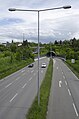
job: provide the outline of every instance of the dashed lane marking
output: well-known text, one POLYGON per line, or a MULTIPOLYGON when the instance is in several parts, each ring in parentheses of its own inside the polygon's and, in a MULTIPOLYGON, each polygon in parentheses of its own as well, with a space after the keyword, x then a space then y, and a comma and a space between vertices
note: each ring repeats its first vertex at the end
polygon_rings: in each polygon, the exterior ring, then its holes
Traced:
POLYGON ((59 87, 63 86, 62 85, 62 81, 59 81, 59 87))
POLYGON ((12 83, 10 83, 6 86, 4 87, 7 88, 11 85, 12 85, 13 81, 12 83))
POLYGON ((71 97, 71 93, 69 89, 68 88, 68 92, 71 97))
POLYGON ((9 101, 12 102, 18 94, 17 92, 12 99, 9 101))
POLYGON ((28 84, 26 83, 25 83, 22 88, 26 88, 24 87, 28 84))
POLYGON ((65 81, 66 86, 67 85, 67 81, 65 81))

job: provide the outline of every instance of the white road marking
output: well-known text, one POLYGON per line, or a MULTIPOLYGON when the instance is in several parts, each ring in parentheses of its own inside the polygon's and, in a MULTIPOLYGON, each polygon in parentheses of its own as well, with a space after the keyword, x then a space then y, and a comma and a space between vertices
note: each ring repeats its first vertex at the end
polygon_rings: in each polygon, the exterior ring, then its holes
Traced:
POLYGON ((65 79, 65 76, 62 77, 65 79))
POLYGON ((40 72, 43 73, 43 70, 40 72))
POLYGON ((10 101, 11 103, 14 99, 18 94, 17 92, 12 99, 10 101))
POLYGON ((21 78, 19 77, 17 78, 15 79, 17 80, 21 78))
POLYGON ((63 70, 62 73, 63 75, 63 70))
POLYGON ((29 80, 30 82, 32 80, 32 76, 29 80))
POLYGON ((74 103, 73 102, 73 106, 77 117, 78 117, 78 113, 74 103))
POLYGON ((27 84, 28 83, 25 83, 22 88, 24 88, 27 84))
POLYGON ((30 72, 33 73, 35 71, 33 70, 30 72))
POLYGON ((66 86, 67 84, 67 82, 65 81, 66 86))
POLYGON ((0 82, 5 80, 6 78, 2 79, 1 78, 0 82))
POLYGON ((62 81, 59 81, 59 87, 61 87, 62 83, 62 81))
POLYGON ((68 88, 68 92, 71 97, 71 93, 69 89, 68 88))
POLYGON ((21 73, 22 73, 26 70, 22 70, 21 73))
POLYGON ((58 71, 58 66, 57 69, 58 71))
POLYGON ((55 64, 56 62, 57 61, 53 59, 53 63, 55 64))
POLYGON ((75 74, 69 69, 70 68, 66 66, 70 72, 74 75, 77 80, 79 80, 75 74))
POLYGON ((6 88, 10 86, 13 82, 11 83, 4 87, 6 88))

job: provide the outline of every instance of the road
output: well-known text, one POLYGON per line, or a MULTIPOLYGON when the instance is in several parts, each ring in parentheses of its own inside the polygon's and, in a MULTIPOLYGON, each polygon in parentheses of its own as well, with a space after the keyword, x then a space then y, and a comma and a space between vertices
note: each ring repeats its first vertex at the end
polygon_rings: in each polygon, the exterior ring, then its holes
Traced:
POLYGON ((57 58, 54 58, 53 71, 53 78, 52 83, 50 96, 49 100, 48 109, 47 115, 47 119, 79 119, 79 80, 65 64, 63 61, 57 58))
MULTIPOLYGON (((37 93, 37 87, 38 77, 37 79, 38 71, 37 64, 38 64, 36 60, 34 63, 34 67, 31 68, 25 67, 22 69, 5 78, 0 81, 0 119, 25 119, 26 114, 34 99, 37 93)), ((48 68, 41 68, 41 66, 42 62, 46 62, 46 63, 48 67, 49 60, 48 58, 44 58, 40 60, 40 85, 45 75, 46 69, 48 68)))

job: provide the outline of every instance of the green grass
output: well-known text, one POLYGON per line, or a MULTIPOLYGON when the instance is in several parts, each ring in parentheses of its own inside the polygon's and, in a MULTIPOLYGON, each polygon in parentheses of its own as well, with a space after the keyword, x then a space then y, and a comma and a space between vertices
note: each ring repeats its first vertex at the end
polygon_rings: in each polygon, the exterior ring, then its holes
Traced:
POLYGON ((68 59, 66 62, 69 67, 72 71, 74 74, 75 72, 75 74, 79 79, 79 60, 75 60, 77 61, 75 63, 71 63, 70 59, 69 61, 68 59))
POLYGON ((4 77, 9 75, 14 72, 15 72, 20 69, 24 67, 25 66, 26 66, 30 63, 34 61, 31 59, 26 60, 16 61, 16 60, 11 63, 10 61, 10 57, 6 57, 4 58, 0 58, 0 79, 4 78, 4 77))
POLYGON ((29 110, 27 116, 26 114, 26 119, 46 119, 47 108, 48 104, 49 97, 51 84, 52 77, 53 67, 53 63, 52 58, 49 63, 49 65, 47 69, 45 77, 40 88, 40 106, 38 106, 38 104, 37 95, 30 109, 29 110))

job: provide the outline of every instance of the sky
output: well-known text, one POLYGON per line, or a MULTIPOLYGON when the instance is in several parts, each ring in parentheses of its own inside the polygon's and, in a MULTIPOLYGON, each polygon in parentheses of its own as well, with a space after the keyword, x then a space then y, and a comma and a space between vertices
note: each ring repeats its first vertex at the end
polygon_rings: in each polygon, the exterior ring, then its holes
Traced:
POLYGON ((47 11, 41 11, 39 14, 39 40, 41 43, 45 43, 54 42, 55 40, 59 41, 60 40, 68 40, 75 37, 75 38, 79 39, 79 0, 20 0, 9 0, 3 1, 5 0, 0 0, 0 43, 12 42, 12 40, 15 42, 22 42, 22 41, 27 39, 30 42, 38 42, 38 16, 37 12, 19 11, 11 12, 7 9, 12 8, 27 9, 27 10, 31 9, 34 10, 38 10, 54 8, 61 7, 67 5, 71 5, 71 9, 59 9, 47 11))

